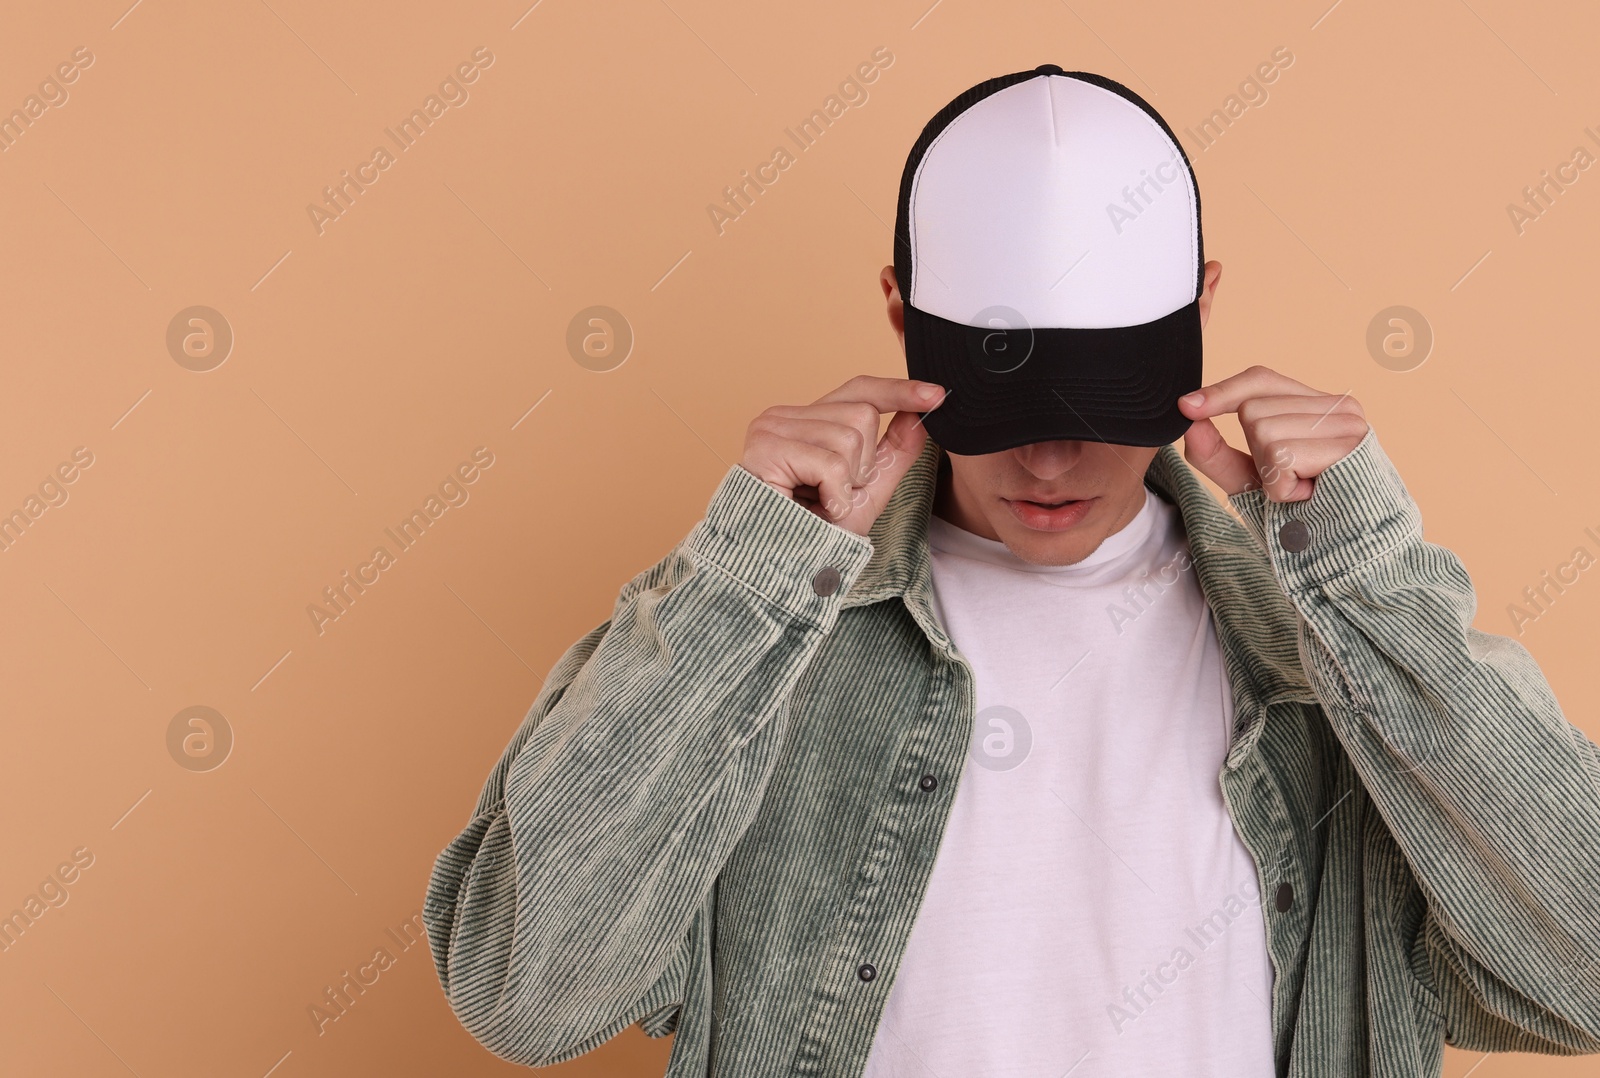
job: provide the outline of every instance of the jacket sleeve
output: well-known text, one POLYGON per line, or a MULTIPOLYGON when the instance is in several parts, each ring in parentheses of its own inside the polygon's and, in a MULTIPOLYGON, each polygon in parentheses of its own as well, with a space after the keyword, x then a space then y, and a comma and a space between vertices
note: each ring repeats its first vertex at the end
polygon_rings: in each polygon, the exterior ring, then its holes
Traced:
POLYGON ((1450 1044, 1482 1050, 1571 1054, 1600 1051, 1600 749, 1567 720, 1535 660, 1518 641, 1472 628, 1476 600, 1469 576, 1455 554, 1423 539, 1420 512, 1371 430, 1356 448, 1317 478, 1311 499, 1296 503, 1271 503, 1259 489, 1229 499, 1270 556, 1278 580, 1300 615, 1299 651, 1314 692, 1425 897, 1426 910, 1408 955, 1412 973, 1440 1007, 1450 1044))
POLYGON ((832 524, 734 464, 714 492, 705 516, 668 555, 623 587, 610 617, 566 650, 483 787, 471 821, 436 859, 424 904, 424 918, 443 991, 463 1026, 493 1053, 514 1062, 543 1067, 589 1051, 636 1021, 654 1035, 672 1030, 689 970, 706 958, 715 878, 757 812, 786 722, 788 694, 836 622, 840 600, 873 553, 871 540, 832 524), (813 584, 819 571, 830 567, 840 574, 836 588, 813 584))

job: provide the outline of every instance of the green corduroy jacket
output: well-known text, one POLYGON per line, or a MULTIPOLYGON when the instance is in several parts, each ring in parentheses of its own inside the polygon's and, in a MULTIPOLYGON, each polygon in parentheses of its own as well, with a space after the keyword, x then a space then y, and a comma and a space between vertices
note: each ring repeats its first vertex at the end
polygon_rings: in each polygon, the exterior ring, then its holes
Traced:
MULTIPOLYGON (((934 862, 974 729, 973 671, 931 614, 927 526, 942 448, 928 441, 866 538, 823 519, 734 464, 685 540, 622 588, 611 615, 564 653, 483 788, 470 823, 436 860, 423 912, 443 993, 466 1029, 497 1056, 535 1066, 570 1060, 637 1022, 651 1035, 675 1034, 669 1076, 860 1076, 934 862)), ((1371 431, 1297 503, 1271 503, 1259 489, 1232 496, 1229 514, 1170 445, 1159 449, 1144 482, 1180 511, 1199 584, 1212 611, 1234 700, 1235 726, 1218 782, 1237 831, 1256 863, 1274 982, 1271 1017, 1278 1074, 1298 1076, 1438 1076, 1444 1043, 1482 1051, 1600 1052, 1600 749, 1567 721, 1534 659, 1517 641, 1471 628, 1476 596, 1459 559, 1423 537, 1418 508, 1371 431)))

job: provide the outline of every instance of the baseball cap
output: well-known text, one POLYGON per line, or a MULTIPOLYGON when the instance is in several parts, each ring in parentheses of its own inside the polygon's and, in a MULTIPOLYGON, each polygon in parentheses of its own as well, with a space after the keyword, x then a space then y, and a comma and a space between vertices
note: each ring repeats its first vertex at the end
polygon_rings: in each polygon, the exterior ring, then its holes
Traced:
POLYGON ((1177 398, 1202 386, 1200 306, 1204 264, 1199 192, 1189 160, 1165 120, 1137 93, 1105 76, 1048 65, 987 80, 961 93, 928 122, 909 154, 900 183, 893 258, 905 314, 905 349, 909 377, 944 385, 947 396, 923 420, 930 437, 950 453, 987 454, 1042 440, 1069 439, 1146 446, 1165 445, 1182 435, 1192 423, 1178 411, 1177 398))

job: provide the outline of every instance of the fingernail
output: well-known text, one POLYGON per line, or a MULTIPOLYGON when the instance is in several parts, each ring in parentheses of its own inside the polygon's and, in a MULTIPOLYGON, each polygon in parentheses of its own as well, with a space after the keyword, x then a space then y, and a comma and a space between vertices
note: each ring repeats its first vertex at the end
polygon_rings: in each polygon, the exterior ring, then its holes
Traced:
POLYGON ((1180 401, 1191 406, 1197 406, 1203 403, 1204 399, 1204 392, 1196 391, 1180 397, 1180 401))
POLYGON ((936 385, 924 383, 918 387, 917 394, 919 398, 931 400, 940 393, 940 387, 936 385))

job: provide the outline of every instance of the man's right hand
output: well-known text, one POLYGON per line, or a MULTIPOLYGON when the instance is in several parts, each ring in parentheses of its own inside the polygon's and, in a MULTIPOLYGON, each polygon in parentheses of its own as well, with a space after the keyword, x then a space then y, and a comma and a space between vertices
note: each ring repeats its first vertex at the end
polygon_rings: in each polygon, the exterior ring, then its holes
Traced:
POLYGON ((945 391, 935 384, 915 380, 859 375, 807 406, 776 405, 765 410, 749 424, 741 465, 749 472, 831 522, 860 535, 866 536, 899 482, 919 454, 928 436, 920 413, 930 411, 944 399, 945 391), (895 412, 879 441, 880 415, 895 412))

